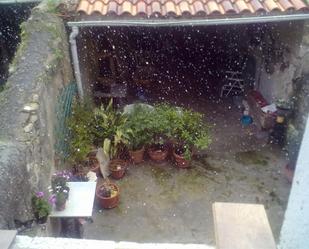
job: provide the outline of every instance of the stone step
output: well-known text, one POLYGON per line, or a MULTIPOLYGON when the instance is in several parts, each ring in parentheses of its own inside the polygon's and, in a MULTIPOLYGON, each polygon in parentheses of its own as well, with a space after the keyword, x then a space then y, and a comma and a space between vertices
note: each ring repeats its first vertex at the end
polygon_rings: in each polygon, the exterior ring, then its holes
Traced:
POLYGON ((265 210, 263 205, 254 204, 232 203, 220 203, 218 202, 213 204, 213 210, 215 231, 216 243, 216 249, 276 249, 276 245, 273 236, 267 217, 265 210))
POLYGON ((0 230, 0 248, 3 249, 9 249, 15 238, 17 233, 17 230, 0 230))

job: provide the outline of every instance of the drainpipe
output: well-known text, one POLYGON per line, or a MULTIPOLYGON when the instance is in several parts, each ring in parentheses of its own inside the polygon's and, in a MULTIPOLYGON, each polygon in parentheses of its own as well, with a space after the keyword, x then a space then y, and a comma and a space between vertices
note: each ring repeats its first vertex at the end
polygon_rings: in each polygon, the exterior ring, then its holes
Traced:
POLYGON ((72 29, 69 39, 71 47, 71 51, 73 62, 74 72, 78 90, 78 94, 83 101, 84 95, 82 84, 80 68, 79 62, 77 49, 76 38, 79 33, 79 29, 77 26, 73 26, 72 29))

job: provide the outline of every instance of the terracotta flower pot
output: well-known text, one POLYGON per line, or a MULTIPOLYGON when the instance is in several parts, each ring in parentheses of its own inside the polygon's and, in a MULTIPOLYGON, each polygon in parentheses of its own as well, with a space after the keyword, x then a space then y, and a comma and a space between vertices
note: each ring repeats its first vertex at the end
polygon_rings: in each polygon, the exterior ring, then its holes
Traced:
POLYGON ((127 162, 123 160, 119 159, 114 159, 109 162, 109 169, 111 173, 111 176, 115 179, 120 179, 124 176, 127 166, 127 162))
POLYGON ((140 150, 130 151, 129 152, 131 159, 132 160, 134 164, 138 164, 142 162, 143 162, 144 158, 144 154, 145 148, 144 145, 140 150))
POLYGON ((162 162, 167 158, 168 154, 168 150, 167 146, 162 146, 162 148, 157 148, 154 146, 153 146, 148 149, 148 154, 151 159, 156 162, 162 162))
POLYGON ((96 157, 96 155, 92 155, 88 157, 89 162, 90 170, 91 171, 97 174, 95 175, 98 177, 102 177, 101 171, 100 170, 100 166, 98 161, 96 157))
POLYGON ((110 197, 104 197, 101 192, 102 192, 102 188, 104 187, 104 184, 100 185, 96 190, 96 196, 102 208, 106 209, 110 209, 115 207, 118 205, 119 201, 120 191, 118 186, 113 183, 110 182, 108 183, 113 190, 113 192, 110 197))
POLYGON ((186 168, 190 167, 190 163, 191 161, 186 159, 184 156, 185 155, 180 155, 175 152, 175 149, 173 149, 173 156, 175 160, 176 165, 180 168, 186 168))
POLYGON ((65 210, 66 204, 66 202, 62 203, 64 204, 58 204, 57 206, 57 203, 55 207, 57 211, 61 211, 65 210))

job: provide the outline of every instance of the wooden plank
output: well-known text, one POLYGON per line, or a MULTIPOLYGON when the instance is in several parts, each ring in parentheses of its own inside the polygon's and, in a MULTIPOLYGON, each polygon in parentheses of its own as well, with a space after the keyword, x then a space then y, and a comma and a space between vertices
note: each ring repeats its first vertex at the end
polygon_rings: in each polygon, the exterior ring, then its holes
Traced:
POLYGON ((213 204, 213 210, 215 231, 216 243, 216 249, 275 249, 276 245, 273 236, 267 217, 265 210, 263 205, 234 203, 220 203, 218 202, 213 204))
POLYGON ((10 248, 10 247, 14 240, 16 236, 17 232, 16 230, 0 230, 0 248, 2 249, 6 249, 10 248))

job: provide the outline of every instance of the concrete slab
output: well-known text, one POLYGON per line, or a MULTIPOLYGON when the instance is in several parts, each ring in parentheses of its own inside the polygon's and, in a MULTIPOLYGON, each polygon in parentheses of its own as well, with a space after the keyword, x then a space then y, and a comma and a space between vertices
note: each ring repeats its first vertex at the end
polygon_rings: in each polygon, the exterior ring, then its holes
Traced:
POLYGON ((9 249, 15 238, 17 233, 17 230, 0 230, 0 248, 3 249, 9 249))
POLYGON ((121 241, 121 242, 108 241, 96 240, 87 240, 64 238, 38 237, 33 238, 26 236, 17 236, 16 240, 13 244, 12 249, 71 249, 86 249, 84 248, 99 249, 105 248, 114 249, 213 249, 215 248, 200 244, 174 244, 166 243, 168 244, 152 243, 138 243, 121 241))
POLYGON ((84 238, 121 241, 125 240, 143 243, 153 242, 160 243, 189 243, 215 245, 212 210, 211 206, 215 201, 254 203, 264 204, 275 238, 278 237, 289 193, 290 186, 281 173, 281 169, 284 164, 284 158, 279 150, 269 146, 261 150, 252 152, 248 154, 223 153, 219 156, 200 157, 194 160, 192 169, 183 170, 177 169, 171 161, 160 165, 148 161, 140 165, 130 167, 125 178, 116 182, 120 188, 120 204, 117 208, 110 210, 101 210, 98 204, 95 205, 93 217, 94 223, 85 225, 84 238))

